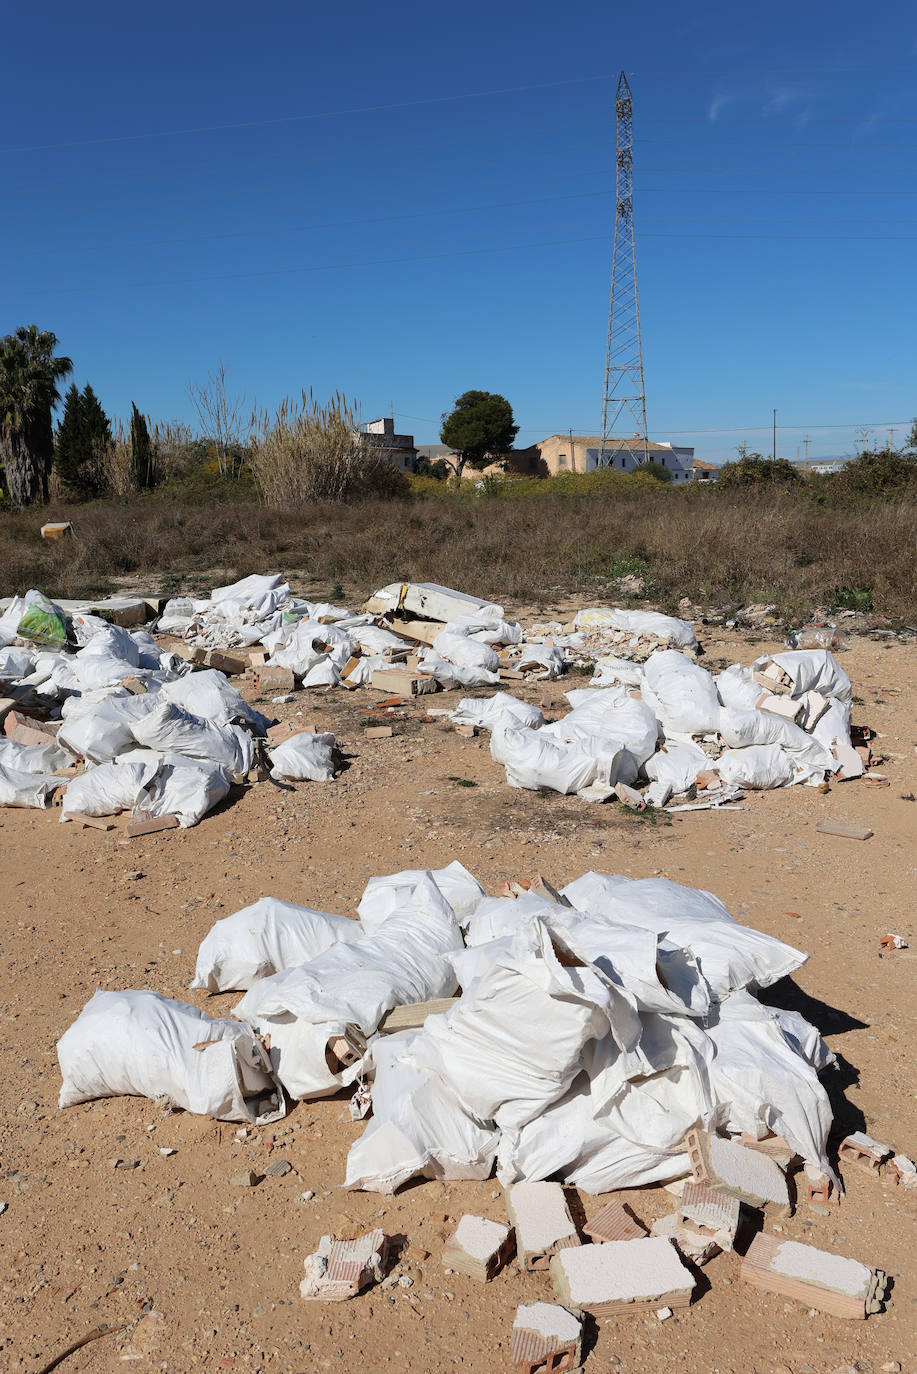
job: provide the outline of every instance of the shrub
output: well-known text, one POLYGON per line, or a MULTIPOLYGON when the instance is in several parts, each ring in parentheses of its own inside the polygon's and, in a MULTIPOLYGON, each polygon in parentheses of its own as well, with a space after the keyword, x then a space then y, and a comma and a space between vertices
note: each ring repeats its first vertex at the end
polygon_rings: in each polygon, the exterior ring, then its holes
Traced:
POLYGON ((409 495, 411 486, 406 476, 361 434, 355 410, 340 392, 324 407, 303 391, 300 404, 286 398, 272 418, 265 413, 255 417, 250 454, 250 468, 268 506, 302 506, 324 501, 345 502, 368 497, 387 499, 409 495))
POLYGON ((876 452, 864 451, 844 468, 828 477, 825 486, 830 495, 866 496, 892 494, 909 490, 917 491, 917 454, 909 455, 889 449, 876 452))
POLYGON ((757 485, 801 485, 805 480, 801 472, 787 458, 765 459, 759 454, 752 454, 741 458, 737 461, 724 464, 721 469, 718 481, 719 488, 742 487, 757 485))

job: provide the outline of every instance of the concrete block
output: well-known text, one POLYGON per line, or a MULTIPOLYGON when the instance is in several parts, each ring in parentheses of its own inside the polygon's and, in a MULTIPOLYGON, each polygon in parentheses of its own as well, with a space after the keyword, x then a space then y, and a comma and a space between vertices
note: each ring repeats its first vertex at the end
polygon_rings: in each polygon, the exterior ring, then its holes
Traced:
POLYGON ((371 681, 372 689, 408 697, 412 697, 437 691, 440 686, 434 677, 400 668, 378 669, 373 671, 371 681))
POLYGON ((893 1152, 890 1147, 879 1142, 862 1132, 853 1132, 842 1141, 838 1151, 839 1160, 873 1176, 879 1176, 883 1162, 892 1156, 893 1152))
POLYGON ((206 653, 206 665, 229 676, 235 676, 243 674, 250 666, 249 660, 216 649, 212 649, 206 653))
POLYGON ((670 1240, 663 1237, 647 1237, 630 1241, 613 1241, 602 1244, 560 1250, 551 1258, 550 1267, 557 1300, 576 1313, 589 1312, 597 1316, 621 1315, 666 1306, 676 1309, 690 1306, 695 1280, 670 1240))
POLYGON ((72 537, 73 533, 73 527, 71 522, 53 522, 44 524, 41 528, 40 532, 42 539, 49 540, 57 540, 66 537, 72 537))
POLYGON ((756 1150, 769 1156, 784 1173, 800 1161, 800 1157, 794 1149, 784 1140, 779 1136, 771 1135, 758 1139, 744 1132, 736 1138, 738 1143, 750 1149, 756 1150))
POLYGON ((512 1185, 506 1192, 507 1209, 516 1234, 517 1257, 520 1268, 526 1271, 548 1269, 552 1255, 560 1249, 582 1246, 570 1214, 562 1187, 555 1182, 532 1182, 512 1185))
POLYGON ((797 700, 785 695, 779 695, 771 693, 765 693, 756 703, 758 709, 781 717, 795 723, 803 713, 804 705, 802 699, 797 700))
POLYGON ((597 1243, 638 1239, 646 1236, 647 1232, 646 1228, 633 1214, 630 1209, 616 1200, 612 1200, 590 1219, 583 1227, 584 1233, 597 1243))
POLYGON ((830 1176, 807 1164, 804 1168, 803 1174, 805 1191, 805 1199, 807 1203, 817 1209, 826 1209, 831 1206, 838 1207, 840 1203, 840 1198, 836 1187, 830 1176))
POLYGON ((444 1244, 442 1259, 445 1267, 464 1273, 483 1282, 490 1281, 512 1256, 514 1244, 512 1229, 500 1223, 466 1213, 458 1223, 455 1231, 444 1244))
POLYGON ((695 1183, 707 1184, 753 1207, 772 1206, 785 1215, 790 1211, 788 1188, 785 1176, 775 1162, 760 1152, 697 1128, 692 1128, 684 1139, 695 1183))
POLYGON ((261 694, 291 692, 295 686, 295 678, 291 669, 273 663, 251 668, 251 680, 255 691, 261 694))
POLYGON ((376 1229, 352 1240, 339 1240, 330 1235, 323 1235, 316 1251, 304 1260, 305 1276, 300 1286, 300 1294, 305 1300, 342 1301, 350 1299, 372 1283, 382 1280, 388 1252, 388 1241, 381 1229, 376 1229))
POLYGON ((571 1374, 581 1365, 581 1321, 560 1305, 540 1302, 519 1305, 513 1324, 511 1340, 511 1358, 514 1364, 521 1367, 526 1374, 571 1374))
POLYGON ((855 840, 867 840, 873 836, 873 830, 868 827, 853 826, 827 821, 819 821, 815 827, 817 833, 832 835, 855 840))
POLYGON ((17 743, 28 746, 40 746, 56 740, 56 732, 43 723, 26 716, 12 708, 5 715, 3 722, 3 729, 6 736, 17 743))
POLYGON ((793 1299, 841 1318, 864 1319, 868 1314, 881 1311, 887 1288, 887 1279, 884 1271, 873 1269, 860 1262, 793 1241, 782 1240, 761 1232, 755 1238, 742 1261, 739 1272, 741 1278, 757 1286, 793 1299))
POLYGON ((897 1154, 886 1164, 886 1174, 890 1181, 909 1190, 917 1190, 917 1165, 903 1154, 897 1154))
POLYGON ((392 726, 378 726, 365 729, 364 733, 364 737, 368 739, 375 739, 390 738, 394 735, 392 726))

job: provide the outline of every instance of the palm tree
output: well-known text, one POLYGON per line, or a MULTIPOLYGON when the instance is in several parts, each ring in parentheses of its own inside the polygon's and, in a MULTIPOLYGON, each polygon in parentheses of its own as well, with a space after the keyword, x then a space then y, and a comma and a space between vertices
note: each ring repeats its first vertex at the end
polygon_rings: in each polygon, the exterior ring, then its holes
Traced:
POLYGON ((60 400, 59 383, 74 370, 70 358, 53 356, 58 340, 52 332, 39 330, 36 325, 21 326, 12 334, 0 339, 0 460, 5 465, 7 485, 11 501, 19 508, 38 500, 48 501, 48 481, 53 455, 52 410, 60 400))

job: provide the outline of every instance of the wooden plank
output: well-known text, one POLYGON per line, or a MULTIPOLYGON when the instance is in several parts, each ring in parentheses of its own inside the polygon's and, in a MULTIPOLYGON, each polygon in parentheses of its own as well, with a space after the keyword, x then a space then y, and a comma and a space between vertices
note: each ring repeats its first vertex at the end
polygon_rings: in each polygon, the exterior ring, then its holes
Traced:
POLYGON ((832 835, 850 839, 866 840, 872 837, 874 833, 872 828, 846 825, 829 821, 819 821, 815 828, 818 833, 832 835))
POLYGON ((131 837, 154 833, 178 827, 180 823, 178 817, 173 814, 167 814, 160 817, 149 817, 145 819, 139 819, 130 821, 127 827, 127 834, 131 837))
POLYGON ((384 1016, 378 1027, 379 1033, 392 1034, 398 1031, 421 1028, 428 1016, 440 1014, 446 1012, 460 1000, 459 998, 444 998, 413 1004, 407 1004, 394 1008, 384 1016))
POLYGON ((74 813, 64 812, 62 816, 63 820, 77 822, 84 828, 92 828, 108 832, 115 828, 114 823, 105 817, 98 817, 78 812, 74 813))

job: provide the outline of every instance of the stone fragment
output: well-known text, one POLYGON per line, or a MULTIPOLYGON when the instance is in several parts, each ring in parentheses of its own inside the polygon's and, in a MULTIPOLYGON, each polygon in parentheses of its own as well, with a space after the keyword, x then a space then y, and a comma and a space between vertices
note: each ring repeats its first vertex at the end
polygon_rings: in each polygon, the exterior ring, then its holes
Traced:
POLYGON ((305 1276, 300 1285, 300 1295, 307 1300, 344 1301, 356 1296, 361 1290, 383 1278, 389 1243, 379 1227, 353 1240, 337 1239, 331 1235, 322 1236, 317 1250, 304 1261, 305 1276))

